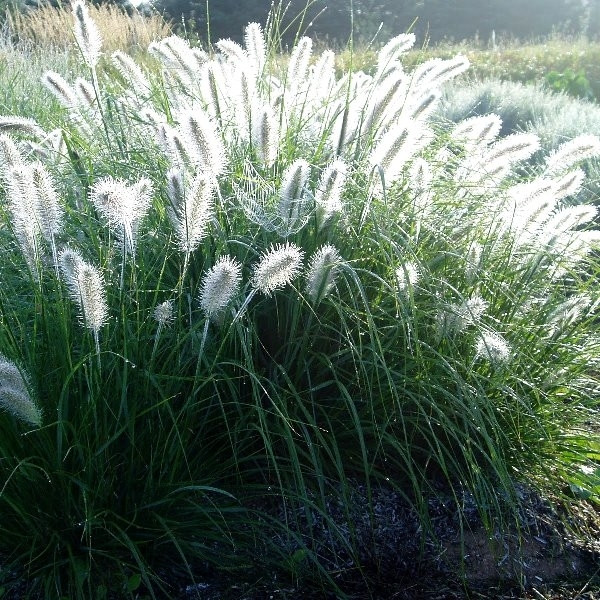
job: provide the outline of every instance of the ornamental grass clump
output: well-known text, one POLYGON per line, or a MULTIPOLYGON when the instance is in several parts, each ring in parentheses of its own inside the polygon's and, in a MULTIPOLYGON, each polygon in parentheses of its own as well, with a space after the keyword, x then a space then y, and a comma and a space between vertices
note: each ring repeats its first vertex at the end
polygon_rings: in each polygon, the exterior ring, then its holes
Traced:
POLYGON ((600 154, 600 140, 583 134, 544 159, 534 134, 502 136, 499 116, 478 117, 445 128, 430 121, 443 83, 465 72, 467 59, 430 60, 408 73, 401 63, 415 36, 402 34, 381 49, 375 73, 335 72, 332 51, 316 56, 312 41, 300 36, 286 68, 275 53, 277 24, 247 26, 244 47, 228 40, 203 49, 175 35, 149 44, 152 60, 140 62, 121 52, 106 56, 83 2, 76 2, 74 17, 82 78, 48 72, 43 79, 63 107, 39 125, 18 115, 0 117, 0 181, 3 207, 0 351, 16 361, 0 360, 0 557, 25 572, 32 591, 49 597, 90 598, 143 590, 153 598, 168 597, 177 581, 193 582, 215 568, 243 577, 276 571, 339 595, 356 583, 355 574, 384 558, 377 539, 341 525, 328 499, 335 496, 350 519, 352 489, 394 488, 421 516, 423 536, 430 535, 427 498, 442 486, 458 499, 466 488, 490 531, 502 531, 518 518, 520 483, 555 494, 596 466, 598 445, 586 427, 597 405, 599 363, 596 208, 571 201, 585 179, 579 161, 600 154))

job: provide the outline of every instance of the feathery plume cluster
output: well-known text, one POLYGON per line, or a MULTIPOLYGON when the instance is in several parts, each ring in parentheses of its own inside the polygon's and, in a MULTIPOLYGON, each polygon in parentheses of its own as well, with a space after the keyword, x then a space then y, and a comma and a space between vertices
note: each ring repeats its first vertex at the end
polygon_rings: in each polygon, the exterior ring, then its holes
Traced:
POLYGON ((129 185, 123 180, 107 176, 95 182, 90 191, 90 200, 99 214, 103 217, 122 243, 123 254, 135 254, 137 238, 140 223, 146 216, 151 206, 152 184, 149 179, 143 178, 136 182, 129 185))
POLYGON ((107 323, 109 314, 104 283, 99 270, 84 260, 79 252, 67 247, 62 250, 59 255, 59 263, 66 283, 72 298, 79 307, 81 321, 84 326, 92 331, 98 348, 98 335, 101 328, 107 323))
POLYGON ((592 304, 592 298, 586 294, 577 294, 572 296, 554 308, 548 317, 547 325, 548 327, 548 335, 551 337, 565 332, 575 324, 580 319, 585 315, 587 315, 592 304))
POLYGON ((302 213, 301 206, 306 200, 306 190, 310 173, 310 167, 307 161, 303 159, 298 159, 288 166, 284 172, 280 192, 280 196, 278 208, 279 217, 285 225, 286 230, 291 231, 295 228, 302 213))
POLYGON ((219 258, 203 278, 199 298, 200 305, 208 318, 213 318, 219 315, 231 302, 238 292, 241 280, 241 272, 242 268, 238 261, 228 256, 224 256, 219 258))
POLYGON ((249 62, 254 74, 259 77, 262 73, 266 63, 267 47, 266 42, 262 28, 259 23, 249 23, 245 30, 245 35, 244 37, 246 50, 249 62))
POLYGON ((208 233, 208 226, 214 212, 214 180, 201 172, 192 177, 187 176, 184 172, 178 169, 172 169, 167 173, 168 193, 171 204, 168 210, 168 214, 174 228, 177 242, 179 249, 188 255, 195 250, 208 233))
POLYGON ((0 134, 0 176, 6 181, 6 176, 9 169, 17 166, 23 164, 23 158, 13 139, 8 135, 4 134, 0 134))
POLYGON ((348 173, 348 168, 345 162, 340 159, 336 159, 326 167, 321 176, 317 185, 315 196, 315 202, 317 213, 319 217, 321 229, 334 215, 341 213, 344 207, 342 196, 348 173))
POLYGON ((412 293, 414 293, 420 277, 420 271, 418 265, 415 263, 410 261, 406 262, 396 269, 395 274, 397 287, 401 295, 407 297, 412 293))
POLYGON ((502 120, 497 114, 472 117, 459 122, 454 128, 451 134, 452 139, 465 145, 466 149, 471 152, 478 148, 484 148, 496 139, 500 133, 502 125, 502 120))
POLYGON ((83 0, 73 0, 72 8, 74 19, 74 32, 77 44, 84 59, 91 68, 95 67, 100 56, 102 43, 102 39, 96 24, 90 17, 87 6, 83 0))
POLYGON ((180 116, 180 129, 186 141, 190 146, 188 152, 193 159, 195 169, 203 171, 205 175, 216 177, 222 174, 225 168, 225 149, 221 141, 219 132, 214 123, 206 113, 199 108, 185 113, 180 116))
POLYGON ((42 260, 42 239, 50 245, 55 266, 57 265, 56 237, 62 230, 64 218, 64 210, 58 196, 53 179, 45 167, 40 163, 27 163, 21 162, 7 169, 4 174, 13 228, 18 241, 32 273, 36 276, 42 260))
POLYGON ((494 366, 499 366, 509 361, 511 357, 511 348, 507 341, 500 335, 494 332, 483 331, 477 341, 475 349, 475 358, 482 358, 488 361, 494 366))
POLYGON ((14 116, 0 116, 0 133, 7 132, 13 132, 22 133, 41 139, 45 138, 46 134, 42 128, 32 119, 14 116))
POLYGON ((117 69, 127 84, 139 93, 146 93, 150 91, 150 82, 138 64, 127 54, 118 50, 111 54, 111 61, 117 69))
POLYGON ((265 166, 271 167, 275 161, 277 156, 279 139, 277 118, 271 106, 266 104, 259 110, 252 134, 252 141, 258 157, 265 166))
POLYGON ((268 296, 277 289, 283 288, 291 282, 301 271, 303 257, 304 253, 299 247, 292 243, 286 243, 273 245, 263 253, 259 261, 254 267, 251 284, 257 290, 268 296))
POLYGON ((489 147, 476 147, 480 150, 468 155, 457 168, 454 179, 473 194, 484 194, 497 187, 510 172, 514 164, 528 159, 540 148, 539 138, 534 134, 521 133, 508 136, 497 141, 489 147))
POLYGON ((555 151, 548 156, 546 160, 546 174, 560 174, 569 169, 576 164, 587 159, 600 156, 600 138, 593 135, 581 135, 563 144, 555 151))
POLYGON ((0 408, 11 414, 15 417, 31 425, 38 427, 42 425, 42 414, 40 410, 37 406, 32 396, 28 379, 21 371, 16 364, 0 354, 0 408))
POLYGON ((451 336, 464 332, 469 326, 478 323, 487 310, 488 304, 484 299, 476 295, 458 304, 448 305, 438 313, 436 322, 438 336, 451 336))
POLYGON ((307 293, 312 302, 316 305, 331 292, 335 285, 335 280, 340 270, 343 261, 337 249, 332 244, 327 244, 316 250, 311 257, 308 263, 306 278, 306 287, 307 293))
POLYGON ((413 47, 416 41, 416 36, 412 33, 403 33, 389 40, 381 49, 378 54, 377 65, 377 72, 376 79, 382 78, 388 71, 394 67, 402 55, 413 47))
POLYGON ((167 300, 159 304, 154 308, 153 312, 153 316, 155 320, 158 324, 159 331, 168 326, 173 322, 174 318, 174 309, 172 301, 167 300))

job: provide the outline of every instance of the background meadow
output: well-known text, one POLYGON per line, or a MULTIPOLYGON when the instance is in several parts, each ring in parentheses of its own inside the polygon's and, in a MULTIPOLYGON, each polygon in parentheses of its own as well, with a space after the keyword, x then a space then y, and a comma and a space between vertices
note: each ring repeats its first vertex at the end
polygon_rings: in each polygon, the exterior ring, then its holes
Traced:
MULTIPOLYGON (((336 54, 299 33, 288 53, 282 54, 278 12, 245 28, 243 40, 208 43, 175 35, 159 17, 125 16, 115 8, 92 8, 79 1, 71 7, 10 17, 0 49, 0 174, 1 178, 0 361, 0 589, 44 598, 171 597, 176 581, 269 572, 319 594, 351 595, 358 578, 371 585, 385 562, 375 540, 356 527, 356 489, 363 493, 362 519, 375 524, 377 490, 392 490, 418 514, 423 542, 432 534, 429 498, 449 496, 460 519, 466 493, 491 536, 519 524, 523 486, 562 505, 598 501, 600 478, 598 429, 597 210, 600 147, 598 107, 565 84, 522 85, 516 73, 540 73, 547 68, 511 56, 534 54, 534 48, 440 53, 415 49, 415 35, 408 33, 336 54)), ((590 99, 598 86, 587 62, 565 63, 586 73, 590 99)))

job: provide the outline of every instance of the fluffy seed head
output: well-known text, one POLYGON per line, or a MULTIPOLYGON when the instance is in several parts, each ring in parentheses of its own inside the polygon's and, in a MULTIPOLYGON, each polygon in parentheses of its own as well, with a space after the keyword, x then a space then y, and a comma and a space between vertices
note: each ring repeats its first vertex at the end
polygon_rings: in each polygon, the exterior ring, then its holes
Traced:
POLYGON ((194 251, 206 235, 208 226, 214 212, 213 187, 214 178, 208 178, 205 174, 199 173, 190 180, 185 178, 183 173, 175 168, 168 172, 168 192, 172 205, 168 210, 169 217, 174 227, 179 248, 184 252, 189 253, 194 251))
POLYGON ((46 134, 42 128, 32 119, 13 116, 0 116, 0 132, 17 132, 26 134, 41 139, 45 138, 46 134))
POLYGON ((404 53, 412 48, 416 40, 415 34, 411 33, 408 34, 404 33, 393 38, 386 43, 378 53, 377 65, 378 67, 378 75, 383 74, 390 64, 395 61, 404 53))
POLYGON ((274 245, 268 250, 263 253, 258 263, 254 268, 251 285, 269 297, 274 290, 284 287, 294 279, 299 273, 301 269, 303 256, 303 251, 292 243, 274 245))
POLYGON ((494 332, 482 332, 476 344, 476 351, 475 358, 482 358, 488 361, 493 365, 498 366, 509 361, 511 357, 511 348, 507 341, 501 336, 494 332))
POLYGON ((80 317, 83 325, 97 335, 100 329, 108 321, 108 308, 103 280, 100 271, 85 261, 77 251, 69 248, 64 248, 59 255, 59 263, 72 298, 81 310, 80 317))
POLYGON ((245 46, 250 64, 255 74, 259 76, 262 71, 266 60, 266 41, 260 24, 256 23, 249 23, 245 30, 245 46))
POLYGON ((200 305, 203 310, 209 318, 215 317, 225 309, 238 292, 239 287, 241 280, 241 266, 235 259, 228 256, 224 256, 219 258, 215 264, 205 275, 202 282, 199 299, 200 305))
POLYGON ((199 162, 198 167, 216 177, 223 173, 225 166, 225 149, 221 140, 219 132, 215 124, 205 112, 198 109, 184 114, 181 119, 181 129, 185 137, 193 146, 193 150, 191 154, 197 158, 199 162))
POLYGON ((161 329, 167 326, 172 322, 174 317, 173 301, 164 301, 156 306, 153 312, 153 316, 156 321, 161 329))
POLYGON ((74 21, 74 32, 77 43, 84 59, 89 66, 93 68, 97 63, 100 56, 102 41, 99 31, 95 23, 89 15, 88 8, 83 0, 75 0, 72 6, 74 21))
POLYGON ((57 98, 61 104, 67 108, 74 108, 78 106, 79 100, 76 93, 63 77, 57 73, 51 71, 47 71, 42 78, 43 83, 53 94, 57 98))
POLYGON ((342 259, 336 248, 330 244, 326 244, 316 251, 312 256, 308 265, 306 279, 306 291, 312 302, 316 305, 331 291, 335 284, 335 280, 339 272, 342 259))
POLYGON ((23 163, 23 158, 12 138, 5 134, 0 134, 0 168, 2 171, 2 176, 5 176, 6 170, 19 165, 23 163))
POLYGON ((127 54, 119 50, 112 53, 111 60, 126 82, 139 93, 148 91, 150 88, 150 84, 142 70, 132 58, 127 54))
POLYGON ((575 164, 587 159, 600 156, 600 138, 593 135, 581 135, 563 144, 555 151, 548 156, 546 160, 546 168, 548 173, 557 174, 565 171, 575 164))
POLYGON ((279 140, 278 125, 274 112, 270 105, 266 104, 260 108, 252 132, 252 142, 259 158, 267 167, 272 166, 275 161, 277 156, 279 140))
POLYGON ((348 168, 345 162, 338 158, 325 168, 318 183, 315 195, 315 202, 318 213, 321 218, 321 226, 328 222, 334 215, 340 213, 343 209, 342 194, 347 176, 348 168))
POLYGON ((455 140, 464 143, 467 148, 472 151, 473 149, 478 147, 483 148, 496 139, 500 132, 502 125, 502 119, 497 115, 492 114, 488 115, 472 117, 464 120, 456 125, 452 132, 451 137, 455 140))
POLYGON ((42 420, 42 413, 35 403, 31 393, 27 377, 24 376, 16 364, 0 354, 0 408, 10 413, 17 418, 25 422, 34 426, 41 426, 42 420))
POLYGON ((416 263, 412 262, 406 262, 396 269, 395 273, 397 286, 400 293, 404 296, 408 296, 411 290, 414 290, 420 278, 420 272, 416 263))
POLYGON ((284 172, 280 193, 280 200, 278 210, 281 218, 287 221, 294 221, 297 219, 301 201, 305 191, 310 173, 310 167, 307 161, 303 159, 298 159, 288 166, 284 172))
POLYGON ((114 229, 117 236, 124 240, 126 253, 134 253, 138 228, 140 223, 146 215, 151 205, 152 185, 149 179, 143 178, 134 184, 128 185, 125 181, 108 176, 96 182, 90 190, 90 200, 98 212, 106 221, 109 226, 114 229))

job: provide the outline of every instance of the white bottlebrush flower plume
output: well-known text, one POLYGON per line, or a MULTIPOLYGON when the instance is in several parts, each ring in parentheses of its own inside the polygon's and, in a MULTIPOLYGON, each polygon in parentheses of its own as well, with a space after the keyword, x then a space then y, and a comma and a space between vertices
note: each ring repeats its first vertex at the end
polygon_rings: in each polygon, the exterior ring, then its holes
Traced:
POLYGON ((576 205, 563 208, 555 212, 543 225, 543 227, 538 236, 538 240, 545 245, 552 245, 556 239, 582 226, 593 222, 597 215, 598 211, 597 207, 590 205, 576 205))
POLYGON ((303 256, 303 251, 292 243, 274 245, 268 250, 263 253, 258 263, 255 265, 251 283, 254 288, 268 296, 270 296, 274 290, 284 287, 292 281, 301 271, 303 256))
POLYGON ((561 200, 568 197, 575 196, 580 191, 586 176, 584 171, 580 168, 576 168, 552 180, 552 192, 557 200, 561 200))
POLYGON ((30 118, 26 118, 14 116, 0 116, 0 133, 11 132, 21 133, 35 137, 39 139, 44 139, 46 135, 45 131, 38 125, 36 121, 30 118))
POLYGON ((470 326, 478 322, 481 318, 487 309, 488 304, 484 299, 476 295, 458 304, 453 304, 445 307, 437 314, 437 329, 440 336, 454 335, 461 333, 470 326))
POLYGON ((215 264, 203 277, 199 298, 200 306, 209 319, 217 316, 227 307, 238 292, 241 280, 241 274, 242 268, 238 261, 228 256, 224 256, 219 258, 215 264))
POLYGON ((299 91, 305 83, 307 77, 309 64, 312 53, 312 47, 313 43, 311 39, 307 37, 301 37, 292 51, 288 65, 286 80, 286 102, 292 106, 301 99, 296 98, 299 91))
POLYGON ((577 137, 563 144, 547 157, 546 162, 546 174, 558 174, 570 168, 576 164, 584 160, 600 156, 600 138, 596 136, 584 134, 577 137))
POLYGON ((153 313, 153 317, 158 324, 159 330, 160 332, 164 328, 170 325, 174 319, 174 310, 172 301, 167 300, 159 304, 154 308, 153 313))
POLYGON ((443 84, 463 73, 469 68, 470 63, 467 57, 460 54, 452 58, 444 60, 438 59, 433 59, 418 67, 413 74, 413 79, 411 85, 411 89, 419 90, 423 92, 427 89, 437 89, 443 84))
POLYGON ((271 167, 275 161, 277 157, 279 142, 279 125, 278 120, 272 108, 269 104, 264 104, 258 111, 253 125, 252 138, 252 143, 258 157, 266 167, 271 167))
POLYGON ((156 55, 165 65, 165 66, 185 74, 184 78, 188 83, 196 76, 198 64, 195 56, 188 41, 180 36, 173 35, 156 42, 151 43, 148 48, 149 52, 156 55))
POLYGON ((186 177, 185 173, 177 169, 172 169, 167 173, 168 185, 167 189, 171 203, 168 214, 174 228, 178 246, 187 256, 196 249, 207 234, 207 229, 214 212, 214 190, 213 179, 200 172, 193 177, 186 177))
POLYGON ((152 184, 146 177, 131 185, 123 180, 107 176, 95 183, 90 190, 90 200, 98 212, 115 232, 118 238, 122 241, 125 254, 135 254, 137 235, 140 222, 144 219, 151 205, 152 184))
POLYGON ((491 147, 467 156, 458 167, 455 174, 455 180, 470 188, 473 193, 485 193, 486 190, 497 187, 510 172, 515 163, 528 159, 540 148, 540 142, 538 136, 527 133, 511 134, 494 143, 491 147))
POLYGON ((31 425, 39 427, 42 423, 42 414, 39 408, 37 407, 30 390, 30 385, 27 376, 23 374, 16 364, 0 354, 0 408, 11 414, 15 417, 31 425))
POLYGON ((23 158, 13 139, 8 135, 4 134, 0 134, 0 173, 2 177, 5 177, 8 169, 23 164, 23 158))
POLYGON ((198 160, 197 168, 203 170, 207 174, 217 177, 222 174, 226 166, 225 158, 226 152, 217 126, 207 113, 200 109, 186 112, 179 117, 181 130, 194 148, 190 154, 198 160))
POLYGON ((308 86, 309 94, 308 100, 316 111, 323 106, 323 102, 329 101, 332 97, 332 91, 335 84, 335 53, 330 50, 326 50, 321 55, 310 71, 308 86))
POLYGON ((38 192, 35 182, 33 168, 28 164, 23 163, 9 169, 5 176, 5 183, 7 190, 7 195, 13 230, 24 256, 31 271, 34 275, 38 272, 41 262, 41 245, 42 230, 40 222, 38 192))
POLYGON ((127 54, 117 49, 111 56, 111 61, 117 69, 127 84, 138 93, 147 93, 150 89, 150 84, 145 74, 136 62, 127 54))
POLYGON ((46 87, 59 101, 65 108, 73 109, 79 105, 79 99, 73 87, 58 73, 51 71, 46 71, 42 77, 42 82, 46 87))
POLYGON ((484 148, 494 141, 498 136, 501 130, 502 124, 502 120, 497 114, 488 114, 490 115, 478 116, 466 119, 458 123, 454 128, 451 134, 452 139, 460 143, 464 144, 468 151, 472 151, 476 148, 484 148))
POLYGON ((260 23, 250 23, 246 26, 244 39, 245 43, 245 47, 250 65, 254 75, 259 77, 262 72, 266 61, 267 45, 260 23))
POLYGON ((386 127, 394 117, 398 106, 402 109, 405 105, 408 79, 401 69, 397 68, 390 73, 382 83, 377 86, 364 98, 365 102, 365 113, 361 125, 361 131, 362 135, 369 136, 386 127))
POLYGON ((477 341, 475 349, 475 358, 481 358, 488 361, 496 367, 508 362, 511 358, 511 348, 507 341, 498 333, 485 331, 481 333, 477 341))
POLYGON ((395 275, 397 288, 401 295, 408 297, 415 289, 420 278, 420 271, 418 266, 415 262, 409 261, 404 263, 395 270, 395 275))
POLYGON ((343 261, 337 249, 330 244, 326 244, 317 250, 311 257, 308 264, 306 278, 306 291, 313 304, 317 305, 324 297, 328 295, 335 285, 335 280, 339 272, 343 261))
POLYGON ((200 89, 202 99, 207 106, 207 110, 211 118, 221 121, 223 117, 223 112, 227 103, 226 97, 229 97, 229 82, 223 71, 222 66, 216 60, 210 60, 201 68, 200 89))
POLYGON ((200 162, 200 158, 195 152, 195 147, 190 141, 188 137, 177 128, 173 127, 165 122, 162 122, 157 125, 156 132, 156 138, 158 143, 174 167, 181 169, 186 169, 191 172, 195 171, 200 162))
POLYGON ((401 122, 395 126, 383 135, 370 154, 369 159, 370 166, 374 169, 379 167, 383 170, 387 184, 396 180, 401 174, 404 168, 411 158, 430 143, 434 138, 432 130, 420 123, 401 122))
POLYGON ((337 159, 328 165, 323 172, 319 180, 315 194, 315 203, 320 222, 322 228, 334 215, 342 212, 344 205, 342 199, 342 194, 347 178, 348 168, 345 162, 341 159, 337 159))
POLYGON ((220 52, 221 52, 234 67, 239 68, 246 68, 248 61, 248 57, 246 51, 236 42, 230 39, 221 39, 215 44, 220 52))
POLYGON ((84 59, 89 66, 94 68, 99 60, 102 43, 102 39, 99 31, 95 23, 90 17, 87 6, 83 0, 73 0, 72 8, 74 19, 74 32, 77 44, 84 59))
POLYGON ((74 83, 74 88, 77 95, 79 97, 80 105, 86 109, 94 109, 97 102, 95 90, 92 83, 81 77, 77 77, 74 83))
POLYGON ((411 162, 408 174, 409 188, 413 195, 413 202, 415 214, 418 218, 423 218, 429 215, 433 205, 433 198, 434 194, 432 184, 434 176, 430 165, 425 159, 418 157, 411 162))
POLYGON ((56 238, 62 231, 64 220, 64 208, 61 203, 52 178, 50 174, 41 163, 33 163, 32 168, 33 180, 37 193, 37 217, 42 236, 51 246, 54 263, 58 274, 58 262, 56 244, 56 238))
POLYGON ((100 272, 97 268, 83 260, 79 252, 70 248, 64 248, 59 254, 59 263, 72 299, 79 307, 82 324, 93 332, 98 349, 98 332, 108 320, 108 308, 104 283, 100 272))
POLYGON ((310 174, 310 166, 306 160, 302 159, 298 159, 290 165, 284 170, 280 191, 280 197, 278 207, 279 216, 284 224, 284 229, 291 231, 295 228, 299 220, 304 217, 304 213, 303 206, 306 202, 306 195, 308 182, 310 174))
POLYGON ((540 141, 538 136, 534 134, 524 133, 519 133, 510 135, 494 143, 491 147, 488 152, 484 154, 484 161, 487 163, 505 162, 511 164, 529 159, 540 147, 540 141))
POLYGON ((416 39, 415 33, 403 33, 391 39, 379 50, 377 60, 377 74, 374 80, 377 80, 389 69, 391 65, 399 59, 401 55, 408 51, 414 46, 416 39))
POLYGON ((591 297, 585 294, 576 294, 561 303, 549 314, 547 322, 549 336, 555 336, 564 332, 574 325, 580 319, 588 314, 592 301, 591 297))

